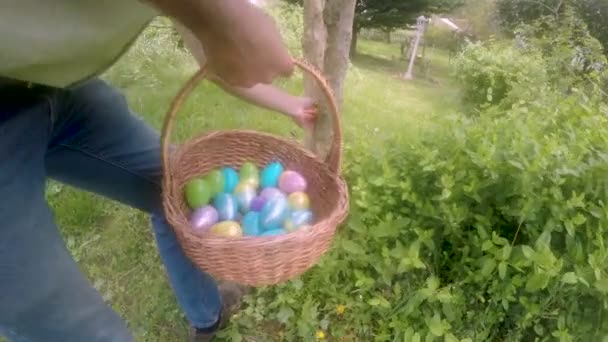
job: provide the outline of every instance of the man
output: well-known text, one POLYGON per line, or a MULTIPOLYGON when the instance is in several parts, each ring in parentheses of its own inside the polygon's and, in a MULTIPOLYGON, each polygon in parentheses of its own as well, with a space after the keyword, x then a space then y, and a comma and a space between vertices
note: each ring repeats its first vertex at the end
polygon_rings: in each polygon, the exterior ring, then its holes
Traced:
POLYGON ((210 341, 217 330, 230 315, 229 306, 237 302, 239 294, 235 287, 218 287, 211 277, 195 268, 185 256, 163 216, 160 197, 161 165, 158 133, 130 112, 122 95, 107 84, 95 78, 121 56, 150 20, 159 13, 173 17, 193 53, 202 64, 206 58, 214 79, 227 90, 259 105, 290 115, 300 126, 309 127, 314 117, 314 105, 310 99, 289 96, 268 84, 277 77, 291 74, 293 64, 271 19, 246 0, 150 0, 146 3, 133 0, 0 0, 0 177, 0 193, 3 199, 0 209, 0 334, 14 341, 77 342, 114 342, 133 341, 133 337, 117 314, 109 307, 81 273, 64 245, 44 197, 45 179, 49 177, 108 197, 152 214, 152 225, 160 254, 178 302, 192 326, 192 341, 210 341))

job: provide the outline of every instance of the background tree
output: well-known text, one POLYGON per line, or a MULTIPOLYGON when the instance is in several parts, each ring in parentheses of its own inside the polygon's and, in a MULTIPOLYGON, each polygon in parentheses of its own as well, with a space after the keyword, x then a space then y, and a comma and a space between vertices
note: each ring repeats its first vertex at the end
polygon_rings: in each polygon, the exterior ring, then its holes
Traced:
POLYGON ((403 28, 408 28, 415 24, 417 17, 422 14, 427 15, 451 10, 461 5, 464 2, 460 0, 411 0, 407 1, 399 0, 357 0, 355 20, 353 30, 353 40, 351 48, 351 56, 356 52, 358 33, 363 29, 379 29, 388 32, 403 28))
POLYGON ((587 25, 591 34, 603 45, 604 53, 608 55, 608 1, 604 0, 584 0, 576 2, 576 7, 581 17, 587 25))
MULTIPOLYGON (((304 31, 302 39, 302 44, 305 58, 320 70, 328 80, 340 107, 342 103, 344 82, 349 64, 349 55, 354 17, 356 0, 304 0, 303 4, 304 10, 304 31)), ((314 152, 322 158, 327 156, 333 135, 333 124, 327 110, 327 105, 324 101, 323 97, 313 81, 307 78, 305 82, 305 93, 315 98, 320 105, 321 113, 316 122, 315 128, 311 136, 306 137, 307 145, 314 152)))
POLYGON ((556 0, 497 0, 497 13, 501 26, 505 29, 511 31, 520 24, 531 23, 544 16, 559 16, 566 6, 572 6, 578 16, 583 19, 593 37, 597 39, 603 46, 605 53, 608 53, 608 1, 604 0, 580 0, 576 1, 556 0))
POLYGON ((557 16, 561 7, 563 6, 565 0, 497 0, 497 12, 500 24, 506 29, 512 30, 519 25, 525 23, 530 23, 543 16, 550 15, 557 16))
POLYGON ((451 13, 455 18, 466 20, 466 27, 463 27, 468 34, 472 35, 475 39, 486 40, 493 36, 497 36, 500 31, 500 29, 496 13, 496 0, 466 0, 462 6, 451 13))
MULTIPOLYGON (((356 0, 355 13, 352 32, 351 55, 356 52, 357 41, 358 33, 363 29, 378 29, 388 32, 398 29, 410 27, 416 23, 416 18, 422 14, 428 14, 448 11, 457 7, 463 4, 465 0, 410 0, 406 1, 400 0, 356 0)), ((283 0, 289 3, 303 5, 308 1, 302 0, 283 0)), ((340 3, 340 1, 335 2, 331 1, 331 3, 340 3)))
MULTIPOLYGON (((416 16, 450 9, 461 4, 463 0, 330 0, 283 0, 289 3, 301 5, 304 11, 304 33, 302 39, 302 45, 306 59, 320 69, 328 79, 340 106, 342 102, 343 83, 345 79, 350 57, 356 48, 358 34, 362 28, 380 28, 386 31, 390 31, 399 28, 404 28, 416 23, 416 16)), ((313 135, 307 138, 307 145, 316 153, 322 157, 326 155, 332 136, 332 125, 330 117, 325 114, 327 110, 322 110, 323 114, 318 119, 313 135)), ((305 88, 307 94, 316 98, 322 103, 320 95, 313 82, 307 79, 305 88)))

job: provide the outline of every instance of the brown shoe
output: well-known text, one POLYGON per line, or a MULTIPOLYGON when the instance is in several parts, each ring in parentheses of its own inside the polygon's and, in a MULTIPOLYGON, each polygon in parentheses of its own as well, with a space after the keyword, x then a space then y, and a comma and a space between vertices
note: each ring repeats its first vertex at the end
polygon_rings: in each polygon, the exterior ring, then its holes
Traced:
POLYGON ((189 342, 209 342, 213 340, 217 332, 225 327, 234 313, 240 308, 242 297, 248 292, 248 288, 232 282, 223 282, 219 284, 219 290, 222 300, 222 307, 219 319, 217 324, 209 329, 203 330, 192 327, 190 331, 190 335, 189 342))

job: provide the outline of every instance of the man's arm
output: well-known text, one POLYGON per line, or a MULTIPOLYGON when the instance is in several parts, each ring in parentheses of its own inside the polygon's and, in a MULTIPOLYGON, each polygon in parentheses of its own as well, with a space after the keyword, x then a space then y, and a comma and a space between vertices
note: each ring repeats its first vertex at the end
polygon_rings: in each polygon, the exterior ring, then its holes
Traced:
MULTIPOLYGON (((252 104, 271 110, 282 113, 295 119, 298 124, 302 125, 301 120, 309 120, 313 118, 303 117, 308 115, 304 111, 314 111, 314 103, 311 99, 293 96, 278 88, 269 84, 257 84, 248 88, 236 86, 232 86, 223 81, 218 77, 214 75, 209 75, 209 79, 220 86, 226 91, 252 104)), ((192 33, 179 22, 174 22, 175 27, 182 37, 186 47, 201 66, 207 62, 204 49, 200 43, 192 33)))
POLYGON ((141 0, 148 2, 166 15, 183 24, 204 47, 207 60, 210 70, 229 84, 250 87, 258 83, 271 83, 276 77, 290 74, 293 69, 293 62, 272 19, 261 10, 246 0, 141 0))

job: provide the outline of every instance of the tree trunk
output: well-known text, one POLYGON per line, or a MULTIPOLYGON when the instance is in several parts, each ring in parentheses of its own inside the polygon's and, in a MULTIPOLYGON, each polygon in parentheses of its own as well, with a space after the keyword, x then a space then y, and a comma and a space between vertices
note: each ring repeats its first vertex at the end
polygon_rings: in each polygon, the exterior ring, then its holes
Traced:
MULTIPOLYGON (((343 87, 349 63, 356 0, 304 0, 305 26, 303 44, 304 52, 307 59, 321 70, 328 81, 333 91, 339 107, 341 108, 343 99, 343 87), (325 6, 319 12, 321 4, 325 6)), ((312 84, 310 80, 307 80, 305 90, 307 95, 315 97, 320 106, 320 114, 317 119, 313 135, 307 138, 307 146, 321 158, 325 158, 329 151, 333 135, 331 118, 328 112, 327 105, 318 88, 312 84)))
MULTIPOLYGON (((319 70, 323 70, 327 36, 327 30, 324 20, 324 16, 325 0, 304 0, 304 28, 302 40, 303 52, 307 61, 313 65, 319 70)), ((315 99, 319 105, 321 118, 325 112, 326 113, 322 95, 315 82, 312 78, 305 76, 304 81, 304 91, 306 95, 315 99)), ((315 152, 314 135, 314 133, 305 135, 305 144, 311 151, 315 152)))
MULTIPOLYGON (((304 0, 304 28, 302 40, 303 53, 306 60, 320 70, 323 70, 324 59, 327 39, 327 29, 324 22, 323 13, 325 6, 325 0, 304 0)), ((305 78, 305 94, 314 94, 314 84, 313 79, 305 78)))
POLYGON ((350 57, 352 58, 356 56, 357 54, 357 49, 359 32, 359 28, 355 25, 353 28, 351 44, 350 51, 350 57))
POLYGON ((346 75, 349 65, 349 55, 352 38, 355 6, 356 0, 331 0, 326 4, 325 13, 325 19, 328 33, 327 40, 327 45, 325 55, 324 71, 327 78, 334 91, 338 104, 341 107, 343 100, 343 88, 346 75))
POLYGON ((390 44, 391 42, 391 32, 390 30, 386 30, 384 31, 385 35, 385 42, 390 44))

